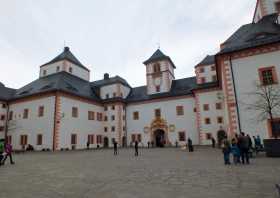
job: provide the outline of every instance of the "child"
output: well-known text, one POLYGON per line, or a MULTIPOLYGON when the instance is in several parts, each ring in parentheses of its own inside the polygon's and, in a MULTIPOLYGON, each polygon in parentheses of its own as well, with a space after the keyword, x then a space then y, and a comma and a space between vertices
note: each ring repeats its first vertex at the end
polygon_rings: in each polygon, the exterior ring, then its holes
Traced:
POLYGON ((231 151, 233 155, 233 159, 235 166, 238 162, 239 157, 240 159, 240 151, 236 143, 234 141, 232 144, 231 151))
POLYGON ((223 149, 222 149, 224 156, 224 161, 225 165, 230 165, 230 159, 231 147, 229 142, 226 138, 223 142, 223 149))

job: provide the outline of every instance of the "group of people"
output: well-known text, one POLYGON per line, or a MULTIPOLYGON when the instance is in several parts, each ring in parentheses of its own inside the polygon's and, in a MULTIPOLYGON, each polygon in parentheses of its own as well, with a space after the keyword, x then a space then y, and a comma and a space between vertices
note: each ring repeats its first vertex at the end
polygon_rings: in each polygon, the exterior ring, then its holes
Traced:
MULTIPOLYGON (((137 157, 139 154, 138 150, 139 146, 139 142, 137 141, 134 142, 134 147, 135 153, 133 154, 137 157)), ((115 140, 113 144, 114 151, 114 155, 118 155, 118 144, 115 140)))
MULTIPOLYGON (((231 142, 226 138, 222 141, 222 145, 221 145, 224 157, 224 161, 225 165, 227 165, 231 164, 230 160, 230 156, 232 153, 234 165, 235 164, 241 163, 244 164, 250 164, 250 153, 252 153, 253 149, 253 143, 251 137, 247 134, 246 136, 244 132, 242 132, 238 135, 237 133, 235 136, 231 141, 231 142)), ((257 152, 257 149, 262 147, 261 140, 259 136, 255 137, 254 136, 255 149, 257 152)))
POLYGON ((0 139, 0 166, 5 164, 6 159, 9 157, 10 161, 11 164, 15 164, 15 163, 12 158, 12 145, 3 139, 0 139))

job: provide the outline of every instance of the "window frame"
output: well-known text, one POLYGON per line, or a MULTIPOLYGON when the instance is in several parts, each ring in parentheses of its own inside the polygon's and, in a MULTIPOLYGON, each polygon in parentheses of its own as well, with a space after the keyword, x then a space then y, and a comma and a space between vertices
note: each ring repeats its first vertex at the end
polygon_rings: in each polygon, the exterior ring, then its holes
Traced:
POLYGON ((178 105, 180 106, 176 106, 176 115, 179 116, 183 116, 184 114, 184 106, 182 105, 178 105))
POLYGON ((276 70, 275 66, 270 66, 268 67, 263 67, 258 69, 259 77, 259 78, 261 85, 266 86, 272 85, 274 84, 278 84, 278 79, 276 70), (264 82, 264 77, 263 72, 265 72, 266 71, 270 71, 271 73, 272 82, 264 82))

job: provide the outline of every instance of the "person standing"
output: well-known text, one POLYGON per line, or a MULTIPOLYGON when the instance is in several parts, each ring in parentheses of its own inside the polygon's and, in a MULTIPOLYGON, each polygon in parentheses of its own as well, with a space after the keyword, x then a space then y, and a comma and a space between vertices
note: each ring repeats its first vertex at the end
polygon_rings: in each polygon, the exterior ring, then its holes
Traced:
POLYGON ((231 147, 229 141, 226 139, 224 139, 222 145, 222 150, 224 157, 224 164, 226 165, 230 165, 230 159, 231 147))
POLYGON ((233 155, 233 159, 235 166, 238 162, 239 164, 240 155, 240 151, 236 143, 236 141, 233 141, 231 149, 231 151, 233 155))
POLYGON ((2 162, 3 166, 4 165, 7 158, 8 156, 10 159, 10 164, 15 164, 15 163, 12 158, 12 145, 11 144, 7 142, 6 144, 5 142, 5 150, 6 154, 2 162))
POLYGON ((212 144, 212 148, 215 148, 216 142, 215 138, 213 137, 211 137, 212 144))
POLYGON ((118 145, 116 141, 115 140, 113 144, 114 146, 114 155, 118 155, 118 149, 117 145, 118 145))
POLYGON ((138 156, 138 141, 136 139, 135 144, 135 156, 138 156))
POLYGON ((4 139, 0 139, 0 167, 2 164, 2 159, 4 158, 3 154, 4 156, 4 149, 5 151, 4 143, 4 139))
POLYGON ((249 148, 250 144, 249 139, 247 136, 246 137, 244 132, 241 132, 240 141, 240 148, 241 156, 242 164, 245 164, 245 159, 246 161, 246 163, 249 164, 249 148))
POLYGON ((188 146, 189 152, 193 152, 194 151, 192 141, 189 137, 188 140, 188 146))

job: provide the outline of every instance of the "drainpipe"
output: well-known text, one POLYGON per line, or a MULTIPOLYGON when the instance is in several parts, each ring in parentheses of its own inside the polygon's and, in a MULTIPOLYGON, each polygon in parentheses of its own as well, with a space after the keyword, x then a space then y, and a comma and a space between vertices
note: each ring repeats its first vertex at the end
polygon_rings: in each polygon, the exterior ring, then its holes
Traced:
POLYGON ((237 101, 236 87, 235 84, 235 77, 233 71, 232 62, 232 58, 231 55, 229 60, 230 62, 231 73, 233 84, 234 91, 235 101, 237 112, 237 117, 239 132, 240 133, 242 132, 241 127, 240 116, 239 105, 237 101))
POLYGON ((8 130, 9 115, 9 105, 7 101, 6 103, 5 103, 7 108, 6 113, 5 128, 5 132, 4 136, 5 142, 7 140, 8 130))
POLYGON ((126 147, 127 149, 128 143, 127 128, 127 105, 128 104, 124 103, 125 107, 125 113, 124 111, 125 120, 124 118, 125 130, 125 143, 124 147, 126 147))

